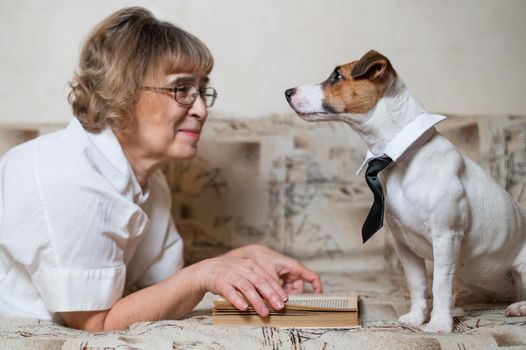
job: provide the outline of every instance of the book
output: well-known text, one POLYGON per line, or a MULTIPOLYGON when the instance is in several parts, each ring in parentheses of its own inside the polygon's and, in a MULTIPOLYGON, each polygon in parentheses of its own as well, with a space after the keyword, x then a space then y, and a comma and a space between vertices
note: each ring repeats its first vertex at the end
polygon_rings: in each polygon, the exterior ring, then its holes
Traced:
POLYGON ((226 300, 222 298, 214 300, 213 319, 213 325, 230 326, 263 326, 283 328, 351 328, 360 327, 358 304, 358 294, 342 295, 320 294, 300 294, 298 295, 290 295, 288 300, 282 310, 275 310, 269 306, 269 316, 265 317, 260 317, 250 305, 247 310, 243 311, 238 310, 226 300))

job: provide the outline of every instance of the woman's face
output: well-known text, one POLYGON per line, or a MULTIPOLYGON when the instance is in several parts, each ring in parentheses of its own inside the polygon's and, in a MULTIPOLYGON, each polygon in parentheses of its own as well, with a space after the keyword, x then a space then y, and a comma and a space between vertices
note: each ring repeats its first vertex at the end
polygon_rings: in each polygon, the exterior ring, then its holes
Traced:
MULTIPOLYGON (((171 91, 149 90, 143 89, 139 95, 135 111, 136 128, 132 131, 134 140, 127 140, 133 142, 141 150, 142 156, 155 161, 166 162, 164 161, 191 159, 196 155, 198 142, 207 116, 207 106, 199 94, 192 105, 182 105, 175 100, 175 93, 171 91)), ((198 88, 205 88, 209 77, 186 74, 172 74, 146 80, 144 86, 170 88, 193 85, 198 88)))

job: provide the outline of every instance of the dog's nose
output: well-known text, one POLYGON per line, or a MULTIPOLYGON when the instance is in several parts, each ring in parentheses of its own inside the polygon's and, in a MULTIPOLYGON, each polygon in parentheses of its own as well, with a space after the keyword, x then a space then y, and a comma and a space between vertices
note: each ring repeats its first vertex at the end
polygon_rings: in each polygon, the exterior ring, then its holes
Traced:
POLYGON ((290 99, 294 94, 296 89, 294 88, 290 88, 285 91, 285 95, 287 100, 291 100, 290 99))

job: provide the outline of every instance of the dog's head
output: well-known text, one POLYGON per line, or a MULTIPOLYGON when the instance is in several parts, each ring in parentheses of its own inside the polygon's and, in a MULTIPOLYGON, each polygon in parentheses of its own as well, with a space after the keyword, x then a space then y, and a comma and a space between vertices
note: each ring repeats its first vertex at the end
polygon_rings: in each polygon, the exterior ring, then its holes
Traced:
POLYGON ((338 115, 352 114, 357 115, 368 113, 382 97, 387 89, 396 77, 396 73, 388 59, 372 49, 360 59, 335 68, 328 79, 319 84, 307 85, 285 90, 286 99, 290 105, 299 116, 308 121, 329 120, 339 119, 338 115))

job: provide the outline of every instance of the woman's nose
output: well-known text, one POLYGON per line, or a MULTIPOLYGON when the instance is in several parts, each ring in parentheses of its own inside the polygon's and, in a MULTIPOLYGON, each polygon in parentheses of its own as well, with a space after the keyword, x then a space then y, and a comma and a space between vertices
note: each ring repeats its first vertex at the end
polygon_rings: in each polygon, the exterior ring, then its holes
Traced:
POLYGON ((199 119, 204 119, 207 117, 208 109, 206 106, 204 99, 199 95, 198 95, 191 107, 189 111, 189 114, 199 119))

